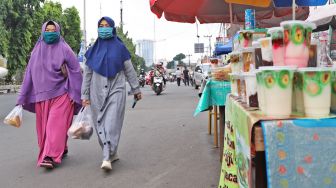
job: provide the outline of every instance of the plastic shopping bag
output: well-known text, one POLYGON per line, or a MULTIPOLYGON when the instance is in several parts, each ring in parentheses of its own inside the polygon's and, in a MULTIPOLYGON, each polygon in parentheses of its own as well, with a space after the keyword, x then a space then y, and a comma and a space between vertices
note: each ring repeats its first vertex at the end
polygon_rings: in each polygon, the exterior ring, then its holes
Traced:
POLYGON ((71 126, 68 131, 68 136, 74 139, 76 139, 89 140, 93 133, 93 125, 91 113, 89 107, 83 107, 78 114, 74 121, 73 121, 71 126))
POLYGON ((19 127, 21 126, 22 122, 22 112, 23 110, 22 105, 17 105, 19 106, 15 106, 13 110, 5 117, 4 122, 5 124, 10 125, 11 125, 18 128, 19 127))

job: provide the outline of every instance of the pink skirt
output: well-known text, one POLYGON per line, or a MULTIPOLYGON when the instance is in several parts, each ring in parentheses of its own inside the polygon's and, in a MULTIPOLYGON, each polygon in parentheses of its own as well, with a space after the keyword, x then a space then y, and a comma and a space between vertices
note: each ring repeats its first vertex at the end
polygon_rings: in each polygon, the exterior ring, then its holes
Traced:
POLYGON ((37 165, 40 166, 40 164, 46 156, 51 157, 55 163, 61 163, 63 153, 67 147, 67 138, 68 140, 67 132, 72 122, 73 117, 74 113, 74 105, 68 95, 69 94, 64 94, 64 95, 51 99, 45 101, 39 102, 35 104, 36 116, 36 128, 37 132, 39 149, 39 153, 37 165))

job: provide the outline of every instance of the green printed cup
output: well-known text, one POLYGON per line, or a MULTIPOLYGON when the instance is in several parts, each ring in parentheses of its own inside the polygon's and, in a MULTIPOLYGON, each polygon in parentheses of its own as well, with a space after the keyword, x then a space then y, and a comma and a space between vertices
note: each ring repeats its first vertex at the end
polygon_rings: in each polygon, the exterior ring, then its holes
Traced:
POLYGON ((316 27, 313 23, 295 20, 290 20, 292 21, 285 21, 280 24, 284 29, 284 39, 285 51, 284 55, 285 65, 294 65, 300 67, 306 67, 308 66, 309 54, 311 35, 312 30, 316 27))
POLYGON ((322 117, 330 115, 331 99, 331 68, 319 68, 311 67, 309 68, 302 68, 298 70, 302 76, 303 82, 303 89, 304 109, 305 115, 311 117, 322 117))
POLYGON ((266 116, 277 118, 285 118, 290 116, 292 111, 292 97, 293 75, 297 67, 283 66, 275 66, 271 67, 260 67, 261 73, 261 79, 260 81, 264 90, 264 98, 265 102, 264 106, 265 108, 264 112, 266 116))

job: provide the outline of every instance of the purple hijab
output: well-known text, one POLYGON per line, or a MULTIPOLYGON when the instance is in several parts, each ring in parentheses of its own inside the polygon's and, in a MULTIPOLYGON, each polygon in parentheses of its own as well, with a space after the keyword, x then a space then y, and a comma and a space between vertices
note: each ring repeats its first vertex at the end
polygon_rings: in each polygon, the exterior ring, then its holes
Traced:
MULTIPOLYGON (((52 44, 45 43, 43 39, 43 33, 45 30, 47 25, 50 21, 47 22, 42 25, 42 33, 31 54, 29 62, 27 66, 25 75, 17 102, 17 104, 21 104, 25 110, 35 113, 35 103, 48 100, 62 95, 67 93, 72 100, 76 103, 76 110, 81 104, 81 90, 82 76, 79 63, 76 56, 68 44, 64 40, 61 36, 60 40, 56 43, 52 44), (61 71, 61 65, 65 62, 68 74, 68 77, 64 77, 61 71)), ((60 33, 60 27, 56 22, 52 21, 56 27, 56 31, 60 33)))

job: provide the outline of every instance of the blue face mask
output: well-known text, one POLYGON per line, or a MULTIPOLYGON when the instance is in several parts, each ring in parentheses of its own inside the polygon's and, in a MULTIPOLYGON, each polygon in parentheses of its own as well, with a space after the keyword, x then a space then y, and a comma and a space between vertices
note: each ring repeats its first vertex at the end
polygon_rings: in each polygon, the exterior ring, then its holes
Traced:
POLYGON ((58 32, 43 32, 43 40, 48 44, 53 44, 57 42, 58 42, 60 35, 60 33, 58 32))
POLYGON ((98 30, 98 34, 99 38, 104 39, 108 39, 113 37, 113 28, 111 27, 99 27, 98 30))

